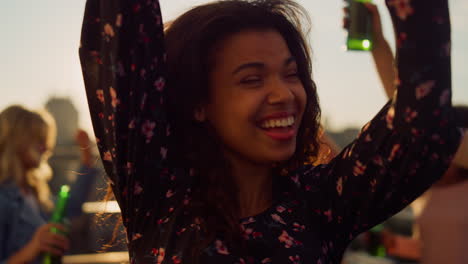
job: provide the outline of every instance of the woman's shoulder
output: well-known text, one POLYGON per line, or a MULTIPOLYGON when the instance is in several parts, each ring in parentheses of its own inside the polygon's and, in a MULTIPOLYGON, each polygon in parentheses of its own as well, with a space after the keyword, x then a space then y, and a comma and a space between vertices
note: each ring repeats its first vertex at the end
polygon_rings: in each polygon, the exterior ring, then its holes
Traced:
POLYGON ((21 195, 19 187, 15 184, 9 183, 1 183, 0 186, 0 208, 2 212, 5 212, 4 209, 14 208, 16 203, 15 202, 15 201, 19 201, 20 198, 21 200, 21 195))

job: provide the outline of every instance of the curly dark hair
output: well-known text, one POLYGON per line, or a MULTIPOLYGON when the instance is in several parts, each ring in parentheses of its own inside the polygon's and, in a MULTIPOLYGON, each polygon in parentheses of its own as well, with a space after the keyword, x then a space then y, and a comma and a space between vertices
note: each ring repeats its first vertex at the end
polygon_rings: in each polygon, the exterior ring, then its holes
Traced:
POLYGON ((169 159, 178 167, 194 167, 196 178, 193 201, 191 205, 194 216, 201 221, 204 234, 200 249, 207 245, 217 235, 221 235, 235 247, 242 244, 240 224, 239 205, 236 186, 230 174, 229 163, 225 158, 221 150, 221 143, 210 124, 197 122, 194 118, 195 109, 210 101, 210 74, 213 68, 214 52, 216 45, 231 35, 248 30, 274 30, 281 34, 297 63, 299 77, 306 91, 307 103, 303 119, 299 129, 296 150, 292 157, 283 163, 277 165, 277 173, 272 177, 283 178, 282 174, 316 160, 319 144, 317 137, 319 130, 320 110, 315 83, 312 79, 311 57, 307 38, 310 22, 308 15, 300 5, 290 0, 256 0, 252 1, 229 0, 215 2, 195 7, 174 20, 166 30, 166 41, 168 72, 168 114, 172 129, 172 152, 168 154, 169 159))

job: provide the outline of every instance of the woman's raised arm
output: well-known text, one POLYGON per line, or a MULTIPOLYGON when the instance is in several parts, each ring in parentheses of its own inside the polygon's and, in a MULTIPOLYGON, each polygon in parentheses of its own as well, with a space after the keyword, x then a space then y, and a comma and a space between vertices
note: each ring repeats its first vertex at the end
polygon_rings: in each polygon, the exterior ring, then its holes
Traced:
POLYGON ((391 13, 397 36, 397 56, 398 90, 397 94, 362 131, 356 140, 342 151, 338 156, 327 165, 307 168, 292 179, 303 190, 315 216, 323 220, 326 226, 332 229, 329 233, 336 237, 329 239, 343 241, 342 248, 358 234, 368 229, 401 210, 421 194, 445 172, 458 146, 461 132, 455 127, 451 103, 450 24, 447 0, 416 0, 408 1, 386 0, 391 13))
POLYGON ((129 242, 140 238, 154 226, 154 222, 166 217, 172 212, 167 208, 174 205, 182 195, 178 184, 181 174, 175 175, 173 170, 167 166, 166 157, 168 150, 167 145, 170 129, 166 119, 165 92, 166 62, 164 45, 163 26, 158 0, 87 0, 81 39, 80 55, 87 96, 95 134, 102 160, 122 212, 123 222, 127 229, 129 242))

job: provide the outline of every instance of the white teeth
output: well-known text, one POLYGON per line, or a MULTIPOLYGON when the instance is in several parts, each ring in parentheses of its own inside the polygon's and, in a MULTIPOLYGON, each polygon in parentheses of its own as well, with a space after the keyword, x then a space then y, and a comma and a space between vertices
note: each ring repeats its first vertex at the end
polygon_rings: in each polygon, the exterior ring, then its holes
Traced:
POLYGON ((285 127, 291 126, 294 124, 295 120, 295 118, 291 116, 290 117, 278 119, 272 119, 264 121, 261 125, 262 128, 266 128, 285 127))

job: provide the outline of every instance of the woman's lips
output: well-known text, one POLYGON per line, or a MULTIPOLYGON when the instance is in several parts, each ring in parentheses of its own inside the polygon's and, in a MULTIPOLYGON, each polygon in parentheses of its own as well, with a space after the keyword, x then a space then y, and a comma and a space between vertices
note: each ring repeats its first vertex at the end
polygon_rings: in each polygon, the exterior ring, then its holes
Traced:
POLYGON ((289 140, 293 138, 296 133, 295 124, 296 122, 294 114, 287 113, 281 112, 283 113, 277 113, 270 115, 262 120, 259 124, 260 127, 266 135, 270 137, 275 140, 289 140))
POLYGON ((296 134, 296 129, 292 126, 290 127, 280 128, 262 129, 265 134, 275 140, 289 140, 293 138, 296 134))

